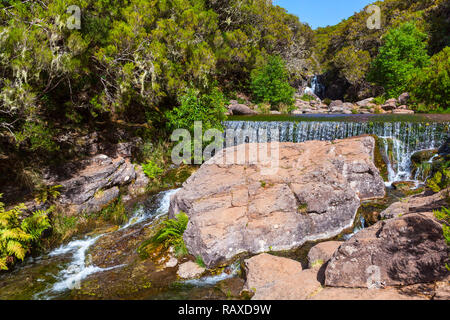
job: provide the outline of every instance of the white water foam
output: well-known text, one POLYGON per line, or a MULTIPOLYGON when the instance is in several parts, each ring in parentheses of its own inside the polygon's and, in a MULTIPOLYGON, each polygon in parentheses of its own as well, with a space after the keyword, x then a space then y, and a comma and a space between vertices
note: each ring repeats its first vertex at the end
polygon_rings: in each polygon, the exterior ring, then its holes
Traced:
MULTIPOLYGON (((51 288, 39 293, 34 297, 37 299, 50 299, 53 293, 57 293, 76 288, 80 285, 81 281, 93 274, 110 270, 122 267, 124 265, 115 266, 108 268, 101 268, 90 264, 86 262, 87 258, 87 253, 91 246, 106 234, 102 234, 94 237, 89 237, 82 240, 75 240, 54 250, 49 253, 49 257, 54 257, 68 254, 72 255, 70 264, 56 276, 58 280, 51 288)), ((134 215, 126 225, 122 226, 119 230, 122 230, 151 218, 156 219, 167 213, 170 205, 171 196, 179 190, 164 191, 158 207, 155 211, 148 212, 142 207, 137 210, 134 215)))
POLYGON ((217 275, 204 277, 199 279, 187 280, 183 282, 184 284, 191 285, 198 287, 212 286, 221 281, 235 277, 240 269, 240 263, 241 262, 237 261, 235 263, 231 265, 229 269, 225 269, 221 274, 217 275))

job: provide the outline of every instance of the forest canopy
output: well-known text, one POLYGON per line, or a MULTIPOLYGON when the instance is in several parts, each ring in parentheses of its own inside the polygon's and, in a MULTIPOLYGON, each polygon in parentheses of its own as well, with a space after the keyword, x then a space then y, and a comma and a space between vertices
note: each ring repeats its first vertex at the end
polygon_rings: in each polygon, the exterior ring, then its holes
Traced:
POLYGON ((192 88, 207 93, 218 86, 224 93, 235 90, 247 91, 252 70, 263 64, 270 55, 278 55, 284 59, 291 75, 299 76, 309 68, 314 35, 310 27, 299 22, 298 18, 264 0, 51 0, 29 1, 11 0, 0 3, 0 133, 5 144, 28 150, 58 150, 53 137, 63 132, 62 126, 79 126, 95 121, 114 120, 159 125, 164 124, 166 112, 177 106, 182 96, 192 88), (77 27, 76 12, 71 6, 78 6, 80 16, 79 30, 77 27))

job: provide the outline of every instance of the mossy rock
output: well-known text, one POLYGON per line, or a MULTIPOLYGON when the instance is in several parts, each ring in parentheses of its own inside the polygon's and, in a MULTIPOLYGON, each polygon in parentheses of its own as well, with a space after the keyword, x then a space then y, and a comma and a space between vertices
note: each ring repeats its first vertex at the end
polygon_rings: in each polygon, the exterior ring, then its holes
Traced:
POLYGON ((424 162, 428 162, 433 156, 437 154, 437 150, 435 149, 431 150, 424 150, 415 152, 411 157, 411 160, 413 164, 417 167, 418 166, 424 162))

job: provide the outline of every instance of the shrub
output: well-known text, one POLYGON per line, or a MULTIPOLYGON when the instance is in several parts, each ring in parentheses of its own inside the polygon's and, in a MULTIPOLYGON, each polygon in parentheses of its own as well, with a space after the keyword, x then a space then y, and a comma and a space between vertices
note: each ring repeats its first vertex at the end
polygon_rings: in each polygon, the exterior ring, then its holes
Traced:
POLYGON ((332 102, 332 100, 328 98, 325 98, 323 101, 323 103, 327 105, 328 107, 332 102))
POLYGON ((227 110, 225 106, 226 100, 220 89, 214 88, 208 93, 201 93, 196 89, 190 88, 180 99, 180 106, 166 113, 169 129, 173 130, 182 128, 188 130, 193 134, 195 121, 201 121, 203 132, 212 128, 223 130, 222 121, 225 120, 227 110))
POLYGON ((384 87, 388 97, 397 97, 409 88, 411 80, 419 73, 421 69, 429 64, 430 57, 428 56, 426 48, 426 35, 420 31, 413 22, 408 22, 395 29, 390 29, 384 37, 384 45, 379 49, 379 53, 372 63, 371 69, 368 76, 369 81, 372 81, 384 87))
POLYGON ((262 103, 258 105, 258 110, 260 114, 269 114, 271 110, 271 105, 267 103, 262 103))
POLYGON ((384 96, 377 96, 379 97, 375 97, 373 101, 373 103, 377 104, 378 105, 383 105, 386 101, 386 97, 384 96))
MULTIPOLYGON (((316 100, 314 99, 316 98, 311 95, 307 94, 303 94, 300 98, 301 100, 309 102, 309 101, 316 100)), ((331 101, 330 102, 331 104, 331 101)))
POLYGON ((167 248, 173 245, 178 256, 185 255, 188 253, 183 239, 183 235, 186 229, 189 219, 187 215, 183 212, 180 212, 175 219, 170 219, 163 222, 163 226, 152 239, 152 242, 158 244, 163 244, 167 248))
POLYGON ((8 270, 8 266, 13 264, 16 259, 23 261, 27 253, 31 251, 33 245, 38 243, 41 237, 42 233, 50 227, 50 223, 46 212, 42 211, 36 211, 31 216, 21 220, 20 217, 23 212, 26 208, 24 204, 17 206, 10 210, 6 211, 2 202, 0 202, 0 270, 8 270))
POLYGON ((146 162, 148 163, 142 164, 143 171, 150 179, 154 179, 155 178, 163 172, 163 170, 154 163, 154 162, 150 160, 146 162))
POLYGON ((427 185, 432 191, 437 192, 438 192, 446 188, 450 185, 450 175, 449 162, 447 162, 440 170, 434 173, 433 177, 427 180, 427 185))
POLYGON ((266 102, 276 107, 280 104, 283 103, 287 105, 292 105, 294 102, 294 96, 295 90, 290 85, 288 81, 289 76, 283 59, 278 56, 270 56, 266 64, 253 70, 251 74, 251 89, 256 103, 266 102))

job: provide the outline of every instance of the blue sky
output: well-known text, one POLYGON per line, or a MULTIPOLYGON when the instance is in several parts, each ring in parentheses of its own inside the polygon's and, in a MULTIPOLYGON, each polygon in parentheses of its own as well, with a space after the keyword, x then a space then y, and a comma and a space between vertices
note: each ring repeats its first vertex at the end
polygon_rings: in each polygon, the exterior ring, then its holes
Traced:
POLYGON ((328 25, 334 25, 358 12, 364 8, 368 4, 375 2, 375 0, 273 0, 273 5, 278 5, 286 9, 290 13, 297 15, 300 19, 301 22, 306 22, 314 29, 318 27, 324 27, 328 25))

